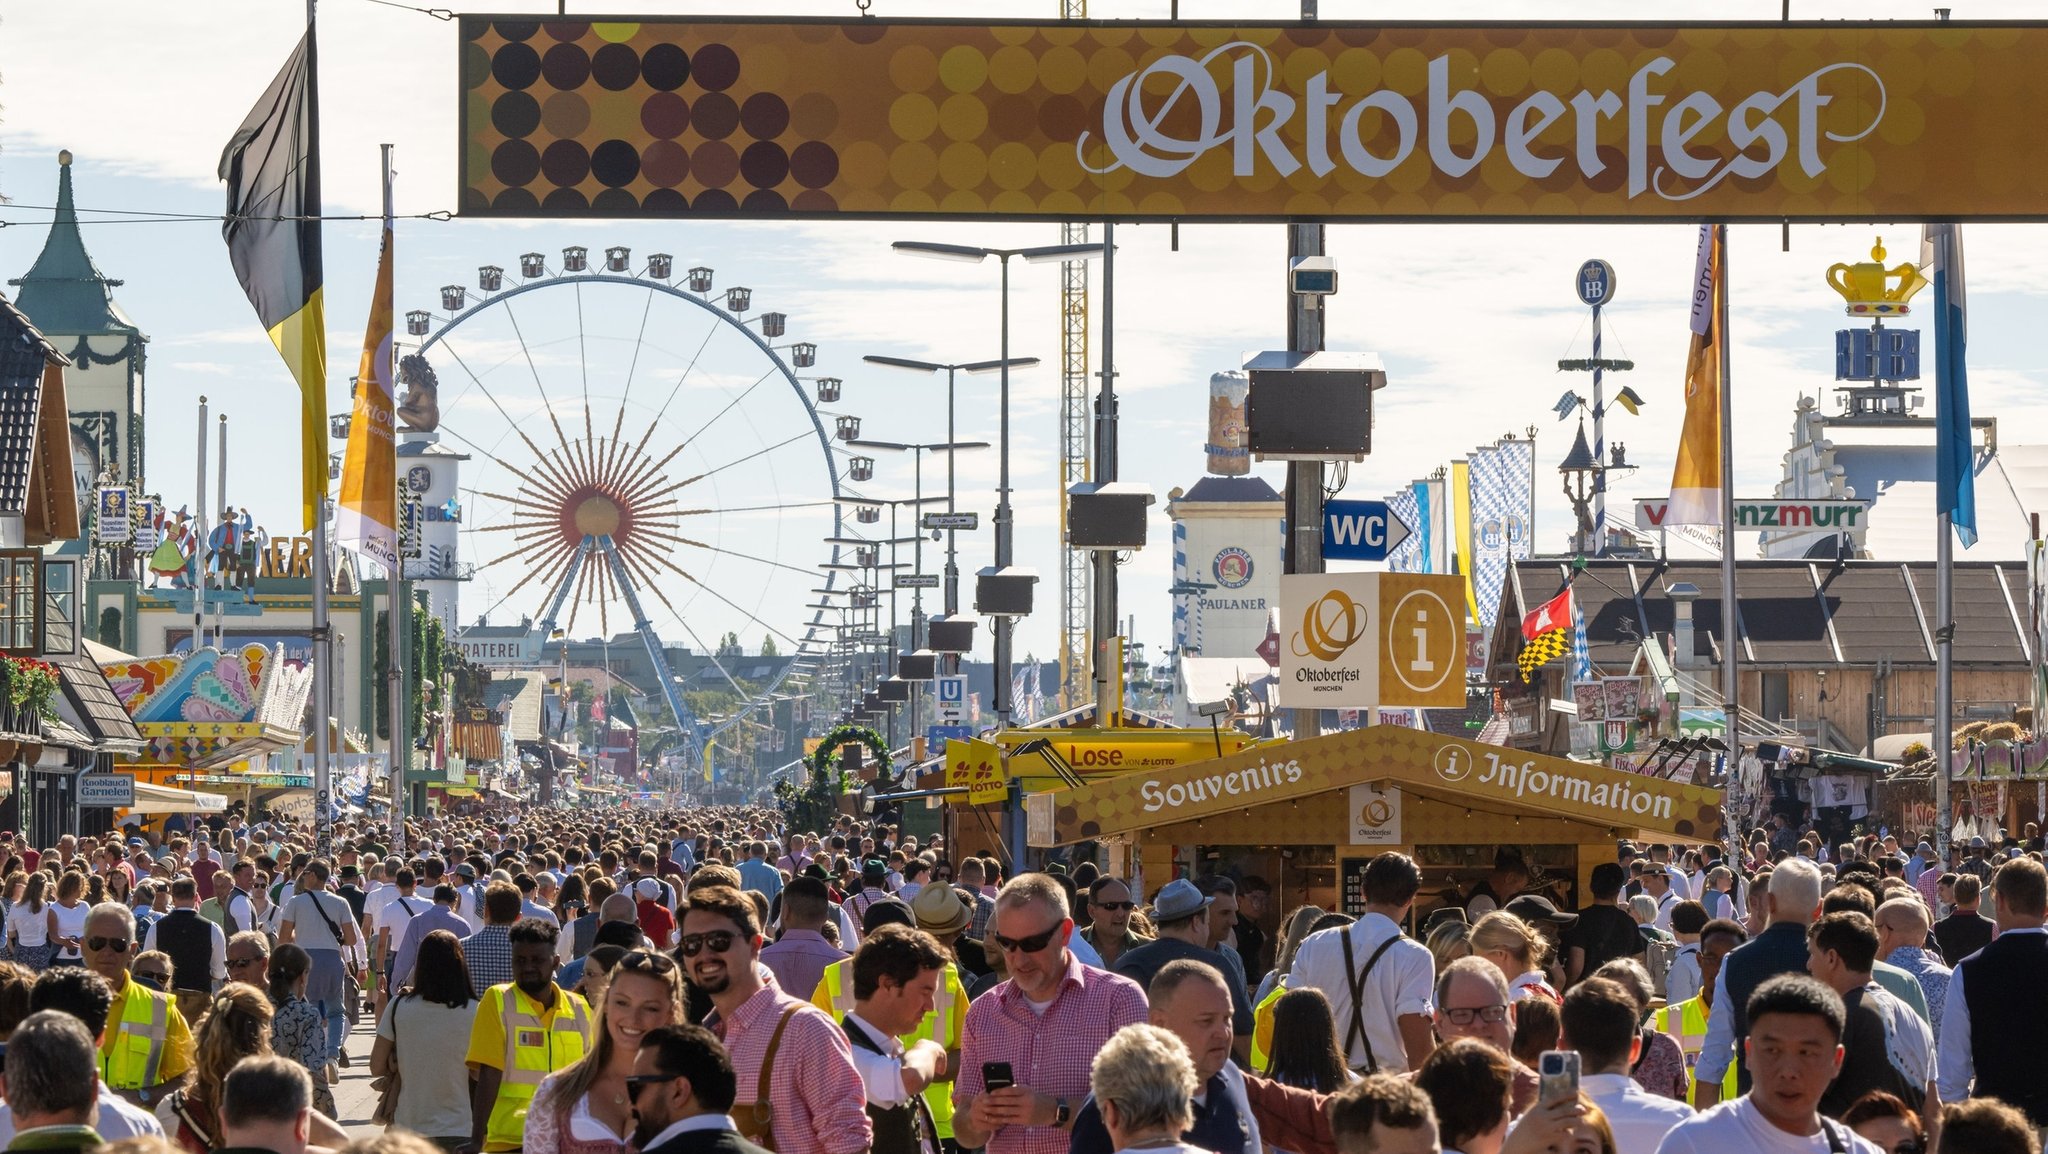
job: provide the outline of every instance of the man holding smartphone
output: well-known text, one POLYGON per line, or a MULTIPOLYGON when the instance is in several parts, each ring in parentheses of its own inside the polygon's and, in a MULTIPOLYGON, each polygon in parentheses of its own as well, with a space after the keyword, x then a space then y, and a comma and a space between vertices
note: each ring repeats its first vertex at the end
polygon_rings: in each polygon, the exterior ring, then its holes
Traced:
POLYGON ((1131 980, 1080 963, 1066 945, 1074 930, 1065 890, 1047 874, 1027 873, 1011 879, 998 894, 986 944, 1001 951, 1011 977, 971 1003, 963 1034, 962 1066, 953 1091, 955 1141, 963 1149, 985 1146, 988 1154, 1066 1154, 1074 1115, 1088 1095, 1091 1059, 1121 1027, 1146 1021, 1148 1009, 1143 991, 1131 980))

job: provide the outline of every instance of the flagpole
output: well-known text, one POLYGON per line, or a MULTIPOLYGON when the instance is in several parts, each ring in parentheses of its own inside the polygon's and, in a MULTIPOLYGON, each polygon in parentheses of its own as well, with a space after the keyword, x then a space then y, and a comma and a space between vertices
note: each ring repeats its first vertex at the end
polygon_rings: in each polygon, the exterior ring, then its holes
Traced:
POLYGON ((1740 758, 1739 713, 1739 617, 1736 584, 1736 556, 1734 546, 1734 475, 1732 449, 1732 399, 1731 378, 1732 342, 1729 330, 1730 258, 1726 224, 1717 224, 1715 240, 1721 253, 1715 321, 1719 348, 1719 419, 1720 489, 1722 614, 1721 631, 1724 687, 1723 691, 1728 757, 1740 758))
MULTIPOLYGON (((404 550, 401 542, 394 540, 394 561, 387 584, 389 733, 388 783, 393 834, 402 841, 411 740, 407 728, 409 717, 404 678, 411 664, 405 652, 409 631, 411 603, 403 577, 404 550)), ((392 143, 381 144, 383 226, 392 243, 391 257, 395 261, 395 235, 391 235, 393 214, 392 143)), ((404 522, 404 494, 394 446, 392 483, 393 495, 392 509, 399 522, 393 526, 394 538, 402 537, 404 522)), ((395 381, 393 366, 386 364, 387 379, 395 381)), ((396 436, 395 403, 392 436, 396 436)))
MULTIPOLYGON (((312 609, 314 734, 315 856, 332 861, 332 837, 330 719, 333 672, 330 666, 332 647, 329 619, 328 497, 326 475, 323 471, 312 527, 312 609)), ((317 111, 318 101, 317 74, 310 50, 308 58, 308 100, 317 111)), ((309 42, 314 33, 316 0, 306 0, 307 34, 309 42)), ((309 155, 316 171, 318 164, 317 132, 309 143, 309 155)), ((308 383, 324 398, 325 380, 308 383)))
POLYGON ((1952 515, 1947 508, 1937 514, 1936 622, 1937 674, 1931 736, 1935 760, 1934 782, 1936 821, 1934 834, 1937 862, 1946 864, 1953 821, 1951 810, 1951 781, 1953 745, 1953 625, 1952 586, 1953 564, 1952 515))

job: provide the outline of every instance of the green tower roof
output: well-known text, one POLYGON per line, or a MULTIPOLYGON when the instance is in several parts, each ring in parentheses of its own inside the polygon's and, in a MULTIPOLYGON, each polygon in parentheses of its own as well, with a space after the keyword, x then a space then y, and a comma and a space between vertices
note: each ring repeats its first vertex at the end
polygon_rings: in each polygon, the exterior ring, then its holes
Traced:
POLYGON ((71 153, 67 150, 59 153, 60 176, 55 218, 41 254, 25 276, 8 282, 19 287, 15 305, 44 333, 71 335, 121 332, 139 335, 138 330, 112 298, 111 289, 124 283, 101 274, 84 247, 74 204, 71 171, 71 153))

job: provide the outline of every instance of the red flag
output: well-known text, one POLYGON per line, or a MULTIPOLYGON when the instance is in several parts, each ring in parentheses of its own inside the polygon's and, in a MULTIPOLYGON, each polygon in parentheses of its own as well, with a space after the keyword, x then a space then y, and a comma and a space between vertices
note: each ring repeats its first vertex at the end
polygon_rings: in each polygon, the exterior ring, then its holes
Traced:
POLYGON ((1555 597, 1524 617, 1521 629, 1526 640, 1532 641, 1548 631, 1570 627, 1572 623, 1571 591, 1568 587, 1558 593, 1555 597))

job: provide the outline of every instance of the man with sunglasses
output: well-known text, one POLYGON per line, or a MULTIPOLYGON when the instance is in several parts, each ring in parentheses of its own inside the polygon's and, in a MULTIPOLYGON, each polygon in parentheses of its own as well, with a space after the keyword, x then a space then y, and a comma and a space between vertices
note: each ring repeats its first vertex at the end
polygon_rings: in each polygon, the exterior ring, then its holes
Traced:
POLYGON ((955 1140, 962 1149, 985 1146, 989 1154, 1065 1154, 1075 1112, 1088 1095, 1091 1060, 1120 1028, 1146 1021, 1148 1009, 1143 991, 1130 979, 1082 964, 1067 947, 1074 930, 1065 889, 1049 875, 1028 872, 1012 878, 998 894, 987 944, 1000 949, 1010 977, 971 1003, 965 1026, 961 1066, 954 1088, 955 1140), (1007 1066, 1012 1085, 990 1089, 984 1076, 995 1066, 1007 1066))
POLYGON ((1088 912, 1092 923, 1081 931, 1081 937, 1098 951, 1106 966, 1114 967, 1123 954, 1142 945, 1148 940, 1132 932, 1129 927, 1135 903, 1128 885, 1117 877, 1101 876, 1089 886, 1088 912))
POLYGON ((862 1154, 873 1138, 861 1083, 846 1037, 831 1016, 764 979, 758 960, 762 940, 753 902, 735 887, 707 886, 689 892, 677 951, 692 983, 709 997, 714 1010, 705 1022, 727 1046, 735 1077, 740 1133, 754 1139, 771 1133, 777 1154, 862 1154))
POLYGON ((117 902, 94 905, 88 915, 80 943, 84 965, 106 980, 113 994, 113 1007, 99 1049, 102 1078, 118 1094, 136 1104, 152 1108, 166 1094, 180 1087, 192 1065, 193 1041, 189 1026, 170 994, 151 989, 131 979, 130 968, 137 945, 132 911, 117 902))
POLYGON ((267 935, 260 931, 243 931, 235 934, 226 942, 225 965, 228 981, 245 983, 262 988, 266 987, 270 944, 267 935))
POLYGON ((632 1102, 635 1125, 632 1146, 645 1154, 768 1154, 765 1150, 741 1137, 731 1114, 736 1092, 735 1076, 727 1053, 710 1031, 691 1024, 654 1028, 644 1036, 635 1057, 634 1073, 627 1078, 627 1092, 632 1102))

